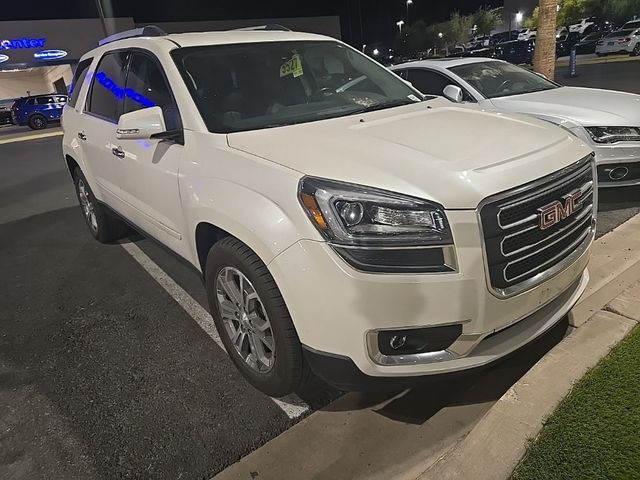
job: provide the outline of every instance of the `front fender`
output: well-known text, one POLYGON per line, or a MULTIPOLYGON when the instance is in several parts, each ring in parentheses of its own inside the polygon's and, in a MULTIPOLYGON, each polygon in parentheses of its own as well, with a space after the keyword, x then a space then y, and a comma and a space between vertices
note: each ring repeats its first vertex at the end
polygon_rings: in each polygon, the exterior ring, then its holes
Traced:
MULTIPOLYGON (((217 178, 197 180, 185 187, 183 202, 187 204, 185 211, 189 213, 189 230, 192 234, 191 252, 196 263, 198 257, 195 236, 196 227, 201 223, 209 223, 234 236, 251 248, 267 266, 278 255, 302 238, 316 238, 317 234, 297 203, 295 185, 291 189, 291 200, 286 207, 280 206, 272 197, 239 184, 217 178)), ((280 189, 281 193, 289 190, 283 185, 280 189)))

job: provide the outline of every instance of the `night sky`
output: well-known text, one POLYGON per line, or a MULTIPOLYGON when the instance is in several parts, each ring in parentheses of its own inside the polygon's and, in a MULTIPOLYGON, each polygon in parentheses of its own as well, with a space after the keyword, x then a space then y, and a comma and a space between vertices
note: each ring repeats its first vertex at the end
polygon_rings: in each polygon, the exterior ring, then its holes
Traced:
MULTIPOLYGON (((396 28, 395 22, 406 17, 405 0, 327 0, 320 2, 303 0, 102 0, 106 8, 111 3, 114 16, 133 17, 136 23, 149 23, 167 21, 213 20, 327 15, 340 15, 344 40, 354 44, 369 43, 380 40, 389 41, 394 35, 396 28)), ((34 2, 20 1, 3 2, 0 20, 28 20, 96 17, 95 0, 38 0, 34 2)), ((452 11, 457 9, 464 13, 475 11, 480 5, 502 6, 502 0, 414 0, 410 10, 411 19, 423 18, 428 23, 435 23, 447 19, 452 11)))

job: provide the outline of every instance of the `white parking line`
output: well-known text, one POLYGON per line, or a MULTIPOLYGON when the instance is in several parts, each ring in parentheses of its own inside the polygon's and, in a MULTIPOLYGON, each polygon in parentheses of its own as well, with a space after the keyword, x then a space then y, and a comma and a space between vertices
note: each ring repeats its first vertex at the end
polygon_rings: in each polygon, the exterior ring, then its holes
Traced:
POLYGON ((4 144, 34 140, 63 135, 63 131, 54 131, 56 132, 51 132, 21 136, 8 138, 4 139, 0 139, 0 144, 4 144))
MULTIPOLYGON (((210 336, 217 345, 224 350, 224 346, 219 336, 212 318, 208 311, 205 309, 182 288, 163 270, 134 243, 130 243, 121 242, 120 244, 125 251, 174 299, 195 321, 205 333, 210 336)), ((279 399, 275 398, 271 398, 276 405, 282 409, 289 418, 294 419, 305 413, 309 408, 307 404, 296 395, 290 395, 279 399)))

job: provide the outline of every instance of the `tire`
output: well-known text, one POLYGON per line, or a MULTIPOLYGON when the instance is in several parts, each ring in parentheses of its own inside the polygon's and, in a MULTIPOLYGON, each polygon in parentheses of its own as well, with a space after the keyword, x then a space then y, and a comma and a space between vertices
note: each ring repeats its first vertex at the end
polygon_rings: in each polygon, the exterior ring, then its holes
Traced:
POLYGON ((232 361, 252 386, 271 397, 281 397, 292 393, 299 389, 304 381, 308 380, 311 374, 303 359, 302 347, 287 307, 275 282, 265 265, 251 249, 234 237, 226 237, 215 244, 208 253, 205 272, 207 295, 213 319, 221 339, 232 361), (243 274, 243 286, 235 291, 244 298, 254 291, 258 298, 253 300, 253 305, 245 309, 246 301, 236 302, 235 314, 229 310, 229 306, 233 307, 232 295, 228 295, 223 285, 231 282, 238 273, 243 274), (257 354, 250 359, 250 350, 256 342, 263 351, 265 360, 270 356, 270 365, 256 361, 257 354), (239 350, 234 344, 232 337, 234 327, 236 333, 244 329, 236 338, 240 345, 239 350), (269 330, 263 331, 253 325, 258 322, 270 325, 269 330), (244 315, 245 321, 238 316, 238 303, 242 303, 242 311, 239 315, 244 315), (256 337, 261 330, 266 343, 260 342, 256 337), (275 347, 269 353, 269 347, 265 348, 269 343, 275 347), (254 320, 245 320, 253 316, 254 320), (221 306, 224 301, 225 309, 221 306))
POLYGON ((630 55, 633 56, 640 56, 640 42, 638 42, 634 47, 634 48, 630 55))
POLYGON ((34 130, 38 130, 46 128, 48 123, 46 118, 42 115, 34 115, 29 118, 28 122, 28 126, 32 129, 34 130))
POLYGON ((126 236, 129 231, 125 224, 108 213, 106 209, 97 201, 85 177, 79 168, 76 167, 73 173, 73 178, 77 196, 83 216, 91 234, 97 240, 103 243, 108 243, 126 236))

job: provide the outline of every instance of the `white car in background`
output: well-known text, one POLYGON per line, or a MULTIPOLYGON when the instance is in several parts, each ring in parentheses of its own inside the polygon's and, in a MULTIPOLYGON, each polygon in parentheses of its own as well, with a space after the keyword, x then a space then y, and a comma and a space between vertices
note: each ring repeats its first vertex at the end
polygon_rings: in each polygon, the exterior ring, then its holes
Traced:
POLYGON ((607 35, 600 40, 596 47, 596 54, 600 56, 617 53, 628 53, 635 56, 640 55, 640 28, 634 29, 624 29, 613 32, 607 35))
POLYGON ((591 27, 595 25, 595 17, 588 18, 582 19, 579 23, 573 24, 569 26, 569 32, 576 32, 580 34, 584 34, 591 27))
POLYGON ((623 25, 621 29, 623 30, 626 29, 635 29, 640 28, 640 19, 635 19, 637 20, 632 20, 627 22, 623 25))
POLYGON ((518 40, 524 41, 536 38, 537 34, 537 30, 535 29, 522 29, 518 35, 518 40))
POLYGON ((580 138, 595 152, 600 187, 640 185, 640 95, 590 88, 564 87, 530 71, 503 61, 485 58, 463 58, 419 61, 393 66, 392 70, 425 94, 442 95, 458 103, 476 103, 482 110, 525 113, 558 125, 580 138))

